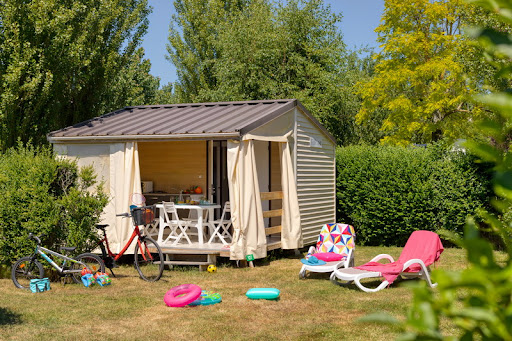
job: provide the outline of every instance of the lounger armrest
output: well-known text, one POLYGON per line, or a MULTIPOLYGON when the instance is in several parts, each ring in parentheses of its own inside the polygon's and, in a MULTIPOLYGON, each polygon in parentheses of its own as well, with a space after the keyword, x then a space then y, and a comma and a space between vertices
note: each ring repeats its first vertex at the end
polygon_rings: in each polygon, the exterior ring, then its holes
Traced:
POLYGON ((394 262, 394 261, 393 257, 387 254, 379 254, 371 260, 369 261, 372 262, 377 262, 383 259, 385 259, 389 260, 390 263, 394 262))
POLYGON ((343 263, 343 264, 345 268, 349 268, 350 266, 351 261, 353 257, 353 253, 354 249, 352 249, 354 248, 350 249, 348 255, 346 257, 344 262, 343 263))
POLYGON ((314 255, 312 254, 317 253, 316 251, 316 247, 315 246, 311 246, 308 251, 308 254, 314 255))
POLYGON ((428 269, 424 263, 421 259, 412 259, 404 263, 403 270, 401 271, 404 271, 412 265, 415 264, 419 264, 422 269, 423 272, 427 274, 428 274, 428 269))

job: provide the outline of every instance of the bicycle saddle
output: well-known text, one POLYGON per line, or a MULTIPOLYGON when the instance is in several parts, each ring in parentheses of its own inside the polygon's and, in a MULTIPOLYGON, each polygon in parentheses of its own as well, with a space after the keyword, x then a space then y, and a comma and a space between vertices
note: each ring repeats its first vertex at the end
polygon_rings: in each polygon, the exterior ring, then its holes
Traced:
POLYGON ((77 248, 75 247, 60 247, 61 252, 62 251, 72 252, 77 248))
POLYGON ((102 230, 103 230, 110 225, 106 224, 96 224, 96 228, 102 230))

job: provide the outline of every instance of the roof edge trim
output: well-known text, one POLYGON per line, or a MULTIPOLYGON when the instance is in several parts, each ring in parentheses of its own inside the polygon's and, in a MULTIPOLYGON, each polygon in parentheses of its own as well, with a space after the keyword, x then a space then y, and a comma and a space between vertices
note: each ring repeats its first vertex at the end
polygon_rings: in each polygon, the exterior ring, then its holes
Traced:
POLYGON ((127 135, 105 136, 89 136, 91 135, 83 136, 57 137, 52 137, 50 136, 47 138, 50 143, 83 142, 114 142, 130 140, 185 140, 202 138, 203 139, 217 139, 222 138, 226 139, 231 138, 240 138, 240 133, 219 133, 197 134, 176 134, 160 135, 127 135))
POLYGON ((241 136, 242 136, 248 133, 258 127, 261 126, 266 123, 270 122, 280 116, 292 110, 296 107, 298 101, 296 100, 290 100, 290 101, 280 108, 276 110, 269 115, 263 118, 261 118, 242 128, 240 132, 241 136))
POLYGON ((297 99, 297 105, 298 109, 311 119, 314 124, 330 139, 331 139, 334 144, 337 145, 337 141, 335 137, 313 116, 297 99))

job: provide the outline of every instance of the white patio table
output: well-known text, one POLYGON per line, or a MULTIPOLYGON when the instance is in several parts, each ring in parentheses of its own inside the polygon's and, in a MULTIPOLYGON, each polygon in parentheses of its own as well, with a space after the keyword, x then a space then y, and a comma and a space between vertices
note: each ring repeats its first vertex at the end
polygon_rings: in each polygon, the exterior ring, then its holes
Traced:
MULTIPOLYGON (((176 204, 176 209, 183 209, 196 210, 198 219, 197 223, 199 228, 198 229, 198 243, 203 246, 204 240, 202 231, 204 226, 209 226, 209 221, 203 222, 203 215, 204 211, 208 210, 208 219, 214 215, 214 209, 221 208, 221 205, 215 204, 200 204, 196 205, 188 204, 176 204)), ((156 206, 159 210, 159 226, 164 226, 164 206, 161 204, 157 204, 156 206)))

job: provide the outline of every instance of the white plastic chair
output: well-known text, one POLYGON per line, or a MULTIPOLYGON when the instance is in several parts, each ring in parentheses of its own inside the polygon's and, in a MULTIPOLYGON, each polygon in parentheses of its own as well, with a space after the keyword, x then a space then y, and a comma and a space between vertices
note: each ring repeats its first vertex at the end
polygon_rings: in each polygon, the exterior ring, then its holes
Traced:
POLYGON ((306 279, 306 271, 320 273, 332 272, 341 267, 345 267, 346 268, 354 264, 355 239, 356 235, 353 226, 347 224, 335 223, 333 224, 324 224, 321 229, 317 243, 309 249, 306 259, 318 253, 328 253, 337 254, 343 256, 340 260, 327 262, 323 265, 309 265, 303 264, 299 273, 299 279, 306 279))
POLYGON ((217 220, 209 221, 209 223, 212 227, 212 232, 208 244, 212 242, 217 237, 224 245, 228 245, 227 239, 232 240, 232 236, 229 230, 232 224, 231 220, 227 218, 227 213, 231 213, 230 207, 230 203, 231 202, 227 201, 224 206, 223 211, 221 217, 217 220))
POLYGON ((172 241, 171 245, 175 245, 179 243, 181 239, 185 239, 190 244, 192 243, 190 239, 187 234, 187 229, 189 228, 190 222, 185 220, 180 220, 174 203, 172 202, 162 202, 164 209, 164 224, 160 227, 158 240, 163 244, 172 241), (169 227, 170 231, 166 239, 163 241, 163 234, 165 227, 169 227))

